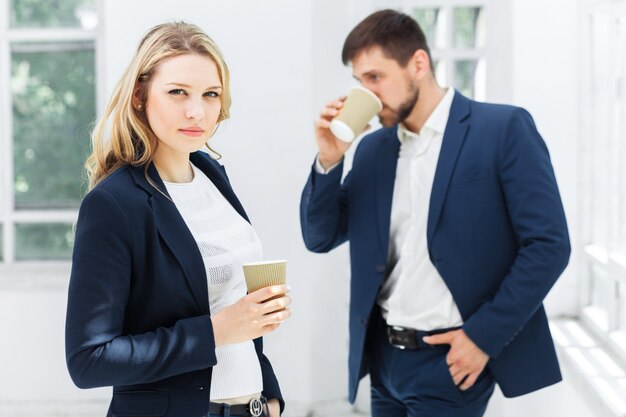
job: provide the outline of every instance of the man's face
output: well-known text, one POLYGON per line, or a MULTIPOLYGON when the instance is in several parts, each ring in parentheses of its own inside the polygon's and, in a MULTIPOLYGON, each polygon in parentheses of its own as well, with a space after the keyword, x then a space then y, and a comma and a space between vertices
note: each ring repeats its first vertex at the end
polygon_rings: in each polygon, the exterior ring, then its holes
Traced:
POLYGON ((382 100, 383 108, 378 114, 381 124, 386 127, 390 127, 403 121, 408 117, 417 102, 419 95, 419 90, 417 83, 411 71, 411 61, 404 67, 400 66, 397 61, 384 55, 380 47, 376 46, 358 53, 352 61, 353 75, 362 85, 376 94, 382 100))

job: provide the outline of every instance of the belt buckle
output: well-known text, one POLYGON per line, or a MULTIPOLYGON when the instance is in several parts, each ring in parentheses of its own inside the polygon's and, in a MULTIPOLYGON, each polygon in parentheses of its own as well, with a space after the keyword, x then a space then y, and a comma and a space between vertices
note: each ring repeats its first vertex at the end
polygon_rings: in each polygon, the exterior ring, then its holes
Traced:
POLYGON ((252 399, 249 404, 248 409, 249 407, 249 411, 252 416, 257 417, 261 416, 263 412, 263 405, 260 399, 252 399))
POLYGON ((414 330, 396 326, 388 326, 387 329, 388 338, 391 345, 400 349, 405 349, 414 350, 419 349, 419 344, 416 337, 416 331, 414 330))

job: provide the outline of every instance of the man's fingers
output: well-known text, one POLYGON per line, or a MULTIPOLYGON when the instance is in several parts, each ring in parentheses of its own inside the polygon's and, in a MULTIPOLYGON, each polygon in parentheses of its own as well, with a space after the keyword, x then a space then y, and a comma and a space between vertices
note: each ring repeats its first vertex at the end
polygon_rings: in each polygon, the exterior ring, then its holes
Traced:
POLYGON ((320 113, 322 117, 331 119, 338 115, 339 111, 337 108, 333 107, 325 107, 320 113))
POLYGON ((427 343, 433 345, 446 344, 450 344, 452 340, 454 335, 454 331, 450 331, 452 332, 448 332, 424 337, 423 340, 427 343))
POLYGON ((472 387, 475 383, 478 377, 479 373, 474 372, 476 373, 473 373, 469 374, 465 380, 459 387, 462 390, 466 390, 472 387))
POLYGON ((451 375, 453 378, 463 372, 463 368, 462 370, 460 367, 453 365, 449 365, 449 371, 451 375))
POLYGON ((317 119, 315 124, 317 128, 329 128, 330 126, 330 120, 322 119, 324 118, 320 118, 318 119, 317 119))
POLYGON ((459 386, 468 375, 467 371, 461 371, 463 372, 458 372, 457 374, 452 376, 454 381, 455 385, 459 386))

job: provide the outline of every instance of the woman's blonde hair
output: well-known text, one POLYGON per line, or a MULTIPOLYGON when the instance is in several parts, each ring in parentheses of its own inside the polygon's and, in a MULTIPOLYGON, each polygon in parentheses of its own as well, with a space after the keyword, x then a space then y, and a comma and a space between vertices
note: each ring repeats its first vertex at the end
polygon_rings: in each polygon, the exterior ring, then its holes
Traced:
POLYGON ((149 30, 139 45, 137 52, 116 86, 104 113, 97 123, 92 133, 92 151, 85 164, 89 181, 89 190, 118 168, 125 165, 146 166, 146 170, 152 160, 159 140, 150 128, 145 111, 145 107, 150 81, 159 63, 169 58, 187 54, 194 54, 210 58, 216 64, 223 89, 220 96, 221 108, 217 123, 229 118, 231 100, 229 84, 229 72, 222 55, 214 41, 195 25, 182 22, 175 22, 158 25, 149 30), (136 110, 133 104, 133 96, 137 87, 144 111, 136 110), (110 133, 106 133, 109 120, 111 124, 110 133))

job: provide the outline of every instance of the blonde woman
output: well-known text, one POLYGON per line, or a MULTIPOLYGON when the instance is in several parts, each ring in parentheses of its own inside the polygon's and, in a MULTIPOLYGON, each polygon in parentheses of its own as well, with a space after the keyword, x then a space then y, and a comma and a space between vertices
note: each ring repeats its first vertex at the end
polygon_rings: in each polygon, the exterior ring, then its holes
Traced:
POLYGON ((277 379, 262 349, 262 336, 275 330, 291 313, 287 286, 272 286, 247 295, 240 264, 261 259, 261 244, 230 185, 223 167, 201 150, 221 122, 229 117, 230 95, 228 69, 216 44, 197 27, 183 22, 156 26, 145 35, 135 56, 117 86, 104 114, 93 132, 93 152, 86 163, 91 189, 82 203, 77 224, 66 321, 66 358, 70 375, 79 388, 113 386, 113 396, 107 416, 279 416, 284 406, 277 379))

